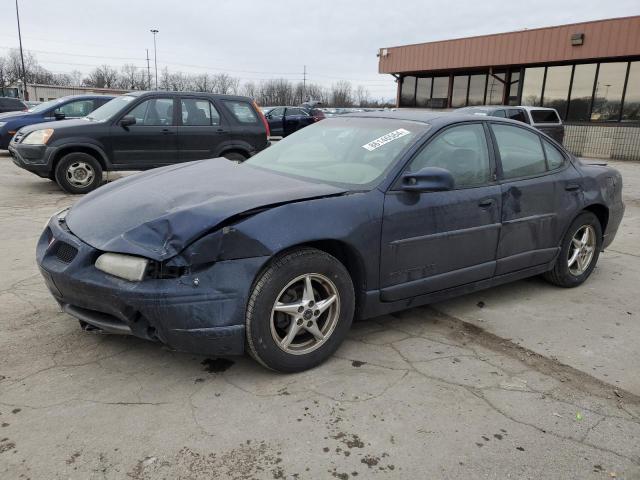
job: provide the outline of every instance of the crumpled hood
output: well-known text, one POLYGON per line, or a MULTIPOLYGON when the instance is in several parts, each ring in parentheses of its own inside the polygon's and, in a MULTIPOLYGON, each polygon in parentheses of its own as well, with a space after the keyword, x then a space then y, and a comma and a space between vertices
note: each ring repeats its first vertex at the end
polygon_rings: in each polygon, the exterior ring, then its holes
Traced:
POLYGON ((73 206, 65 219, 69 229, 82 240, 98 250, 139 255, 160 261, 173 257, 194 241, 231 217, 257 208, 299 200, 343 193, 347 190, 325 184, 313 183, 273 173, 249 165, 237 164, 222 158, 172 165, 116 181, 91 192, 73 206))

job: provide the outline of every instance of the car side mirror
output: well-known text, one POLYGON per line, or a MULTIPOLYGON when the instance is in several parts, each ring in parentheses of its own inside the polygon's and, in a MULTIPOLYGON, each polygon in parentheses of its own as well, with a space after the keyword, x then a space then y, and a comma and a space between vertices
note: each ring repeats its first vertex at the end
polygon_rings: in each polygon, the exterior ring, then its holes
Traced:
POLYGON ((432 192, 453 190, 455 183, 452 173, 445 169, 437 167, 426 167, 416 172, 407 172, 402 175, 401 180, 401 190, 413 192, 432 192))
POLYGON ((66 118, 66 117, 65 113, 61 112, 54 112, 54 118, 57 120, 62 120, 66 118))
POLYGON ((137 124, 136 123, 136 119, 134 116, 128 115, 123 117, 120 121, 120 126, 124 127, 125 128, 129 126, 137 124))

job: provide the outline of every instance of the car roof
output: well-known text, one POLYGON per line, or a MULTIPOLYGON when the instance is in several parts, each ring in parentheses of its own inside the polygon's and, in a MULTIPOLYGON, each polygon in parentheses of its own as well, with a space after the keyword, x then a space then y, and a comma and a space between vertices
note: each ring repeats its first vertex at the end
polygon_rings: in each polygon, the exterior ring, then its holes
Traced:
POLYGON ((126 93, 125 95, 134 96, 136 97, 149 96, 167 95, 187 97, 191 96, 198 97, 202 97, 204 96, 218 99, 233 100, 239 100, 247 102, 252 102, 251 98, 244 96, 235 95, 219 94, 208 92, 175 91, 159 90, 153 91, 134 91, 126 93))
POLYGON ((69 95, 57 98, 56 100, 63 101, 75 99, 90 99, 111 98, 115 98, 115 95, 110 95, 90 94, 82 94, 78 95, 69 95))
POLYGON ((540 110, 557 111, 556 109, 547 107, 531 106, 518 106, 518 108, 521 108, 529 111, 530 110, 540 110))
POLYGON ((536 131, 534 128, 522 122, 506 118, 498 117, 487 117, 459 111, 443 111, 437 112, 428 110, 408 109, 398 109, 393 111, 357 112, 341 115, 340 118, 350 117, 369 118, 377 118, 401 120, 419 122, 439 127, 454 123, 468 121, 485 121, 510 123, 525 128, 529 128, 536 131))

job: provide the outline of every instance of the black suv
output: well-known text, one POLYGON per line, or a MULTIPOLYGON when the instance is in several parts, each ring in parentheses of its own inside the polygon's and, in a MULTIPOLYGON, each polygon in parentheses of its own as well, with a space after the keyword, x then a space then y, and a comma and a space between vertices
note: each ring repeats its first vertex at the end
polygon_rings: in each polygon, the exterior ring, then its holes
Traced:
POLYGON ((240 162, 268 146, 267 136, 268 126, 258 106, 248 97, 196 93, 155 91, 130 93, 113 99, 84 118, 27 126, 18 131, 9 145, 9 151, 17 165, 42 177, 54 180, 68 193, 87 193, 102 184, 102 172, 118 170, 144 170, 156 167, 195 160, 222 157, 240 162))

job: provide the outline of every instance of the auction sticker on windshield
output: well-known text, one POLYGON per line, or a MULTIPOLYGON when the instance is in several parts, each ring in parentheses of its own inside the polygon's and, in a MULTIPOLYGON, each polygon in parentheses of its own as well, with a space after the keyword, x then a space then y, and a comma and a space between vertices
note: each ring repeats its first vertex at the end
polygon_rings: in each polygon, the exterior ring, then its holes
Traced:
POLYGON ((405 129, 401 128, 396 130, 382 136, 362 146, 364 148, 369 151, 373 151, 378 148, 386 144, 395 140, 411 133, 411 132, 405 129))

